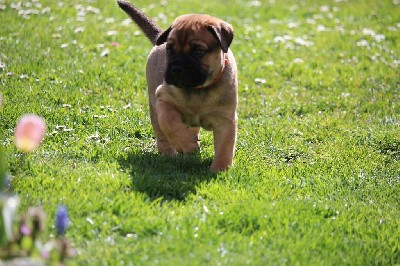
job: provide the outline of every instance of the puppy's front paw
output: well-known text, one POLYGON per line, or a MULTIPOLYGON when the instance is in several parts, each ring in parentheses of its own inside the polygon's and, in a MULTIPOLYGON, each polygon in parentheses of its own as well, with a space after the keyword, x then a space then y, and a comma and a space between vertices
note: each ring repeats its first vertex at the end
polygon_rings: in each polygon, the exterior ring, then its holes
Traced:
POLYGON ((164 140, 157 140, 157 144, 158 152, 162 154, 167 156, 172 157, 176 156, 177 152, 177 151, 168 141, 164 140))
POLYGON ((199 149, 199 132, 200 128, 189 127, 182 122, 182 114, 172 105, 168 103, 161 100, 157 100, 156 104, 158 123, 163 135, 164 135, 169 144, 179 153, 192 153, 199 149))
POLYGON ((178 146, 175 146, 176 150, 180 153, 184 153, 185 154, 189 153, 193 153, 197 151, 197 149, 198 151, 200 146, 198 141, 194 142, 181 142, 176 145, 178 146))
POLYGON ((196 152, 199 148, 200 147, 199 136, 199 129, 197 128, 190 128, 182 127, 182 129, 174 134, 169 135, 168 138, 173 147, 175 148, 177 152, 186 154, 187 153, 192 153, 196 152))
POLYGON ((210 171, 214 173, 217 173, 222 171, 229 170, 227 169, 231 166, 229 165, 218 165, 213 163, 210 167, 210 171))
POLYGON ((210 171, 214 173, 216 173, 227 170, 231 167, 233 163, 231 158, 230 158, 224 157, 226 158, 214 158, 214 159, 210 167, 210 171))

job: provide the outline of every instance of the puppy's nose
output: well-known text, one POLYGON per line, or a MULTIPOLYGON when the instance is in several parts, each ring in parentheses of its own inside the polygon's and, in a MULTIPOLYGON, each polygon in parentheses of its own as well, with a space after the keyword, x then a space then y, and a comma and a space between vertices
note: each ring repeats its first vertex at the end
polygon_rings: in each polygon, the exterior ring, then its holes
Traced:
POLYGON ((181 76, 183 74, 184 68, 183 66, 175 65, 171 67, 171 72, 176 76, 181 76))

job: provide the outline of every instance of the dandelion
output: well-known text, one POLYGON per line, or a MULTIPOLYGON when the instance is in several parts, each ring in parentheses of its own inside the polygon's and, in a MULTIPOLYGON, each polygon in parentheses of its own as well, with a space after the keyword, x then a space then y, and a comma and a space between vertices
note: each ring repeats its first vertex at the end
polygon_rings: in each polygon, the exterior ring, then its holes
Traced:
POLYGON ((31 152, 38 148, 42 141, 43 140, 46 128, 45 121, 44 119, 36 115, 32 114, 28 114, 23 116, 19 121, 16 127, 15 132, 15 144, 17 148, 21 151, 26 153, 31 152))
POLYGON ((55 225, 56 229, 58 235, 65 235, 67 229, 69 225, 69 220, 67 207, 63 205, 60 205, 57 210, 56 215, 55 225))

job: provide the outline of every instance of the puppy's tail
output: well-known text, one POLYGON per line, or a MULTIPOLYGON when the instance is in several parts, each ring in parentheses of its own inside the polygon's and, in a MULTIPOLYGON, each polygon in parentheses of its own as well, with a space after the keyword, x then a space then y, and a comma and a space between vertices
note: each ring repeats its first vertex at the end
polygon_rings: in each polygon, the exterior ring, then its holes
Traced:
POLYGON ((117 0, 117 2, 120 8, 126 12, 131 18, 140 28, 142 30, 152 43, 154 46, 156 43, 157 37, 164 31, 156 25, 145 13, 134 6, 128 2, 123 0, 117 0))

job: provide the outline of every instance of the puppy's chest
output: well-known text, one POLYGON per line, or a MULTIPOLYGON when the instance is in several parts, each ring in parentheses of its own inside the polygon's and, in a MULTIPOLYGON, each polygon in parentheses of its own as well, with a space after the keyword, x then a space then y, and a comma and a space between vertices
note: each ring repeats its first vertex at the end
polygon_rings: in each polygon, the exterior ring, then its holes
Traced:
POLYGON ((186 100, 188 101, 181 101, 176 104, 182 116, 182 122, 190 127, 201 127, 209 131, 212 127, 212 116, 211 114, 214 106, 204 99, 203 101, 196 100, 194 101, 186 100))
POLYGON ((182 122, 188 126, 189 127, 201 127, 207 130, 211 130, 212 128, 212 123, 210 118, 208 115, 194 114, 187 114, 183 113, 182 116, 182 122))
POLYGON ((182 117, 182 122, 189 127, 201 127, 207 130, 211 130, 214 123, 216 106, 218 105, 218 93, 214 92, 204 92, 190 93, 186 92, 181 89, 165 86, 167 87, 161 87, 157 90, 156 95, 159 100, 165 101, 171 104, 177 108, 182 117))
POLYGON ((203 97, 201 96, 198 98, 194 97, 191 99, 186 97, 186 101, 181 110, 182 115, 182 119, 185 124, 191 127, 197 127, 199 126, 207 130, 212 130, 213 126, 218 123, 218 119, 221 114, 221 110, 224 110, 226 108, 220 102, 220 98, 218 94, 210 92, 203 97))

